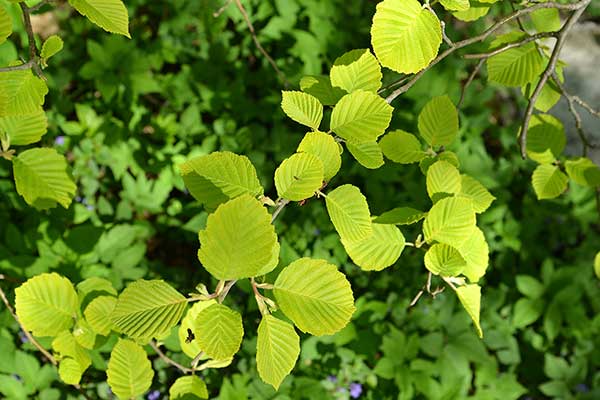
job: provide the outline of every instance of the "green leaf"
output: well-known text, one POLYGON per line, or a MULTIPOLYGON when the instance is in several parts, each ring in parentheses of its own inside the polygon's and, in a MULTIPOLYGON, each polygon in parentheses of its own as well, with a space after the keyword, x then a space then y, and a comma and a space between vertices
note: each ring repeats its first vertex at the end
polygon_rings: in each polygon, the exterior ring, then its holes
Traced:
POLYGON ((335 105, 346 93, 345 91, 337 87, 333 87, 329 77, 324 75, 319 75, 315 76, 306 76, 301 79, 300 83, 300 87, 302 91, 317 98, 322 105, 331 106, 335 105))
POLYGON ((292 370, 300 353, 299 338, 292 325, 271 315, 264 315, 258 328, 258 333, 256 357, 257 367, 260 376, 263 381, 271 385, 277 390, 283 380, 292 370))
POLYGON ((196 321, 198 314, 205 309, 216 303, 216 300, 207 300, 205 301, 200 301, 193 303, 193 305, 187 312, 181 322, 178 332, 179 343, 183 352, 192 359, 198 355, 202 349, 200 347, 199 343, 195 339, 188 343, 187 341, 188 335, 188 328, 193 332, 197 330, 196 321))
POLYGON ((179 166, 185 185, 194 197, 212 211, 219 205, 227 201, 244 194, 249 194, 254 197, 262 195, 263 189, 259 182, 255 168, 247 157, 228 152, 214 152, 210 154, 194 158, 179 166))
POLYGON ((529 126, 526 149, 528 157, 537 162, 543 164, 552 164, 558 156, 563 152, 566 144, 566 137, 563 125, 557 118, 547 114, 536 114, 531 117, 529 126))
POLYGON ((566 171, 569 177, 578 184, 589 187, 596 187, 600 186, 600 168, 589 159, 590 158, 583 157, 573 160, 567 160, 565 163, 566 171))
POLYGON ((423 69, 437 56, 442 40, 440 21, 433 13, 425 8, 416 0, 385 0, 377 4, 376 12, 374 16, 371 31, 372 44, 375 54, 382 65, 397 72, 406 74, 415 73, 423 69))
POLYGON ((4 43, 8 37, 12 34, 12 17, 8 12, 4 5, 0 4, 0 44, 4 43))
POLYGON ((372 223, 383 224, 409 225, 417 222, 426 217, 427 213, 410 207, 399 207, 388 211, 375 218, 372 223))
POLYGON ((427 156, 427 153, 422 150, 421 144, 417 137, 409 133, 400 130, 396 130, 388 133, 383 137, 379 143, 384 155, 389 159, 396 163, 407 164, 418 162, 427 156))
POLYGON ((382 72, 379 64, 377 60, 368 49, 356 49, 348 52, 336 59, 330 73, 331 83, 334 87, 339 87, 350 93, 360 89, 367 91, 376 92, 381 86, 382 72))
POLYGON ((207 399, 209 398, 207 387, 204 381, 199 377, 195 375, 188 376, 184 376, 177 379, 172 385, 169 390, 169 400, 175 400, 179 399, 184 400, 207 399))
POLYGON ((36 113, 44 103, 45 96, 49 91, 44 81, 34 75, 32 71, 28 70, 4 72, 0 74, 0 117, 9 116, 27 115, 36 113))
POLYGON ((515 303, 513 311, 512 326, 518 329, 523 328, 533 323, 543 314, 545 302, 541 299, 537 299, 521 298, 515 303))
POLYGON ((461 167, 460 166, 460 162, 456 154, 453 152, 446 150, 440 153, 433 157, 428 156, 422 159, 419 163, 419 167, 424 175, 426 175, 429 168, 432 164, 440 160, 446 161, 457 168, 461 167))
POLYGON ((405 239, 400 230, 393 225, 373 224, 373 233, 368 237, 355 241, 350 241, 342 237, 342 243, 348 254, 354 263, 362 269, 368 271, 379 271, 394 264, 400 256, 405 246, 405 239))
POLYGON ((423 225, 423 230, 427 243, 435 241, 446 244, 459 249, 471 235, 475 227, 476 221, 475 213, 473 209, 472 202, 463 198, 452 197, 439 200, 431 209, 428 214, 423 225))
POLYGON ((328 213, 335 228, 341 237, 351 241, 356 241, 367 237, 372 234, 372 226, 368 204, 365 198, 357 187, 347 184, 338 187, 332 191, 328 193, 325 199, 328 213))
MULTIPOLYGON (((534 105, 535 109, 545 113, 549 111, 554 105, 556 105, 562 96, 562 92, 552 79, 546 82, 541 91, 534 105)), ((540 77, 538 75, 535 79, 521 87, 521 92, 526 99, 530 99, 536 86, 539 82, 540 77)), ((564 82, 564 78, 561 66, 556 66, 556 72, 560 82, 564 82)))
POLYGON ((87 296, 95 292, 114 295, 115 297, 118 294, 116 290, 113 286, 111 282, 106 279, 97 277, 91 277, 79 282, 76 286, 77 290, 80 301, 81 304, 87 296))
POLYGON ((138 280, 130 284, 120 295, 110 318, 119 331, 133 338, 140 339, 150 339, 167 331, 174 326, 179 323, 187 304, 187 299, 167 283, 161 280, 138 280))
POLYGON ((352 155, 360 164, 366 168, 371 169, 376 169, 382 166, 384 163, 382 151, 377 142, 367 142, 357 143, 347 142, 346 144, 348 149, 352 155))
POLYGON ((49 58, 50 58, 59 52, 63 49, 63 41, 60 37, 56 35, 52 35, 45 40, 42 46, 41 55, 40 53, 42 65, 47 67, 47 62, 49 58))
POLYGON ((52 207, 57 202, 65 208, 68 208, 76 191, 76 186, 67 172, 67 164, 65 158, 53 149, 47 148, 34 148, 23 152, 13 159, 13 169, 17 192, 24 198, 27 203, 41 209, 52 207))
POLYGON ((468 281, 475 283, 484 275, 489 263, 489 250, 487 242, 483 233, 478 227, 475 227, 472 233, 469 237, 458 250, 466 262, 466 265, 462 273, 470 280, 468 281))
POLYGON ((77 373, 71 364, 67 369, 69 373, 68 375, 74 379, 82 374, 92 363, 91 358, 88 351, 83 347, 79 343, 71 332, 64 330, 52 341, 52 348, 59 358, 66 359, 72 359, 78 364, 79 370, 77 373))
POLYGON ((527 275, 517 275, 515 279, 517 288, 520 293, 529 298, 534 299, 541 298, 545 290, 544 285, 534 277, 527 275))
POLYGON ((0 117, 0 132, 4 132, 8 137, 10 145, 25 145, 38 142, 47 131, 48 123, 44 110, 40 107, 38 110, 32 113, 0 117))
POLYGON ((73 329, 73 335, 78 343, 83 347, 87 349, 93 349, 96 342, 96 333, 85 319, 79 319, 73 329))
POLYGON ((600 279, 600 252, 598 252, 595 257, 594 262, 594 271, 595 273, 597 278, 600 279))
POLYGON ((482 2, 478 2, 470 0, 470 6, 467 10, 461 11, 455 11, 452 13, 454 17, 462 21, 469 22, 474 21, 486 15, 489 11, 490 7, 482 2))
POLYGON ((440 0, 440 2, 445 9, 449 11, 465 11, 469 9, 470 5, 469 0, 440 0))
POLYGON ((143 394, 150 388, 154 374, 151 364, 147 357, 146 353, 142 347, 131 340, 119 339, 112 351, 108 365, 107 372, 107 381, 113 393, 120 399, 127 399, 134 398, 143 394))
POLYGON ((248 195, 244 195, 221 205, 215 212, 208 217, 206 229, 199 232, 200 246, 198 253, 199 259, 205 269, 218 280, 229 280, 246 278, 255 276, 260 272, 264 274, 271 271, 277 265, 278 259, 273 257, 274 252, 278 253, 279 245, 274 227, 271 223, 271 216, 261 203, 248 195))
POLYGON ((343 97, 336 105, 333 110, 331 117, 331 130, 344 139, 354 143, 371 142, 376 141, 379 136, 382 135, 390 123, 393 109, 385 100, 374 93, 361 90, 357 90, 343 97))
POLYGON ((67 279, 55 273, 44 273, 29 279, 15 290, 15 303, 16 313, 22 325, 35 336, 55 336, 62 331, 70 329, 73 325, 78 309, 78 298, 72 283, 67 279))
POLYGON ((84 371, 82 371, 80 364, 72 358, 64 358, 59 362, 58 371, 60 379, 65 383, 71 385, 78 385, 82 377, 84 371))
POLYGON ((281 106, 284 112, 293 120, 299 123, 312 128, 317 131, 323 116, 323 107, 317 98, 309 94, 298 91, 282 91, 282 99, 281 106))
POLYGON ((467 175, 462 174, 461 177, 461 186, 460 195, 468 198, 472 200, 475 213, 481 213, 487 210, 495 199, 495 197, 477 180, 467 175))
POLYGON ((424 260, 425 265, 428 270, 435 275, 439 275, 443 277, 454 277, 462 273, 466 265, 466 262, 461 255, 458 250, 451 246, 444 244, 433 244, 428 250, 425 255, 424 260))
POLYGON ((296 153, 282 162, 275 172, 275 184, 279 197, 294 201, 300 201, 311 197, 322 187, 324 179, 324 164, 318 157, 309 153, 296 153))
POLYGON ((195 323, 196 329, 194 333, 201 349, 210 357, 217 360, 223 360, 231 357, 236 354, 239 349, 244 334, 241 315, 237 312, 221 304, 214 304, 199 312, 195 323))
POLYGON ((307 133, 299 145, 297 151, 299 153, 304 152, 315 156, 320 159, 323 164, 324 170, 324 180, 327 182, 337 174, 341 166, 341 158, 339 146, 332 135, 317 131, 307 133))
POLYGON ((473 321, 478 333, 479 337, 482 338, 483 334, 479 321, 480 317, 480 311, 481 289, 480 285, 474 284, 468 284, 470 285, 461 286, 456 289, 456 293, 461 303, 473 321))
POLYGON ((69 0, 69 3, 80 13, 85 16, 93 23, 109 32, 123 35, 130 38, 129 29, 129 20, 127 10, 125 6, 121 0, 69 0))
POLYGON ((430 198, 433 199, 436 195, 443 194, 456 194, 460 192, 462 187, 460 174, 457 168, 445 161, 437 161, 428 168, 427 172, 426 181, 427 191, 430 198))
POLYGON ((459 125, 458 114, 455 106, 448 96, 433 97, 424 107, 421 111, 418 117, 418 125, 419 133, 430 146, 447 146, 453 142, 458 132, 459 125))
MULTIPOLYGON (((488 80, 507 86, 521 86, 533 80, 541 74, 546 64, 544 59, 540 54, 535 44, 531 42, 524 45, 506 50, 487 59, 488 80)), ((517 42, 523 38, 523 34, 516 32, 510 32, 495 39, 491 44, 490 49, 494 49, 508 43, 517 42)))
POLYGON ((555 198, 562 194, 567 189, 568 177, 556 166, 549 164, 542 164, 535 169, 532 176, 532 184, 538 200, 555 198))
POLYGON ((554 8, 544 8, 533 11, 529 14, 532 21, 535 27, 538 32, 553 32, 557 31, 561 28, 561 24, 560 17, 558 9, 554 8))
POLYGON ((352 290, 345 276, 333 265, 324 260, 302 258, 293 262, 280 273, 274 285, 274 292, 277 304, 287 317, 291 319, 298 328, 315 336, 332 335, 346 326, 355 310, 352 290))
POLYGON ((85 309, 84 314, 86 320, 97 334, 106 336, 111 332, 113 325, 110 319, 110 317, 117 303, 117 299, 112 296, 99 296, 92 300, 85 309))

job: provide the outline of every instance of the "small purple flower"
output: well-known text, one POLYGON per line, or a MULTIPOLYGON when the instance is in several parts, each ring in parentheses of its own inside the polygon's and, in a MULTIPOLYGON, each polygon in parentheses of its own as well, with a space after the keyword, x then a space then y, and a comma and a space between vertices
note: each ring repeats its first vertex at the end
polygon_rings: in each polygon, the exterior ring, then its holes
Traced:
POLYGON ((80 196, 76 196, 75 199, 77 202, 82 202, 82 198, 80 196))
POLYGON ((150 392, 147 397, 148 400, 157 400, 159 399, 161 395, 160 391, 156 390, 153 390, 155 391, 150 392))
POLYGON ((334 375, 329 375, 327 378, 328 381, 334 383, 338 382, 337 381, 337 377, 334 375))
POLYGON ((360 397, 362 393, 363 389, 361 384, 353 382, 353 383, 350 384, 350 396, 354 399, 356 399, 360 397))
POLYGON ((576 391, 581 393, 585 393, 589 392, 589 388, 586 384, 582 383, 578 384, 577 384, 575 388, 576 391))
POLYGON ((315 236, 319 236, 321 233, 321 232, 317 227, 313 232, 313 233, 315 236))
POLYGON ((19 330, 19 336, 20 340, 22 343, 26 343, 30 341, 29 340, 22 330, 19 330))
POLYGON ((87 206, 86 204, 86 208, 88 211, 92 211, 94 210, 94 206, 88 204, 87 206))
POLYGON ((55 145, 60 146, 64 145, 65 143, 65 137, 63 136, 57 136, 55 139, 55 145))

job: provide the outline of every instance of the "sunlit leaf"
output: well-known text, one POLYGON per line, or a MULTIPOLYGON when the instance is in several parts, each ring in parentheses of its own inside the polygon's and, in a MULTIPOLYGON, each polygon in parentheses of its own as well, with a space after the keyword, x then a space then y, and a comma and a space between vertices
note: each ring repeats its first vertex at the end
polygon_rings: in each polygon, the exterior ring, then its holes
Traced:
POLYGON ((197 330, 196 321, 198 314, 203 310, 216 303, 215 299, 214 300, 202 301, 195 302, 191 308, 190 307, 182 320, 178 332, 179 343, 183 352, 192 359, 200 353, 201 349, 197 340, 195 339, 188 341, 188 328, 193 332, 197 330))
POLYGON ((300 87, 302 91, 317 98, 322 105, 331 106, 336 104, 340 98, 344 96, 347 92, 340 88, 332 86, 329 76, 320 75, 315 76, 306 76, 301 79, 300 83, 300 87))
POLYGON ((550 199, 560 196, 567 188, 568 178, 557 166, 549 164, 542 164, 535 169, 532 175, 532 184, 537 197, 539 200, 546 199, 550 199))
POLYGON ((335 61, 330 73, 331 80, 331 84, 336 87, 340 87, 349 93, 359 89, 367 91, 376 92, 381 86, 382 75, 380 66, 377 60, 368 49, 359 49, 350 51, 339 57, 335 61))
POLYGON ((465 198, 451 197, 439 200, 431 209, 428 214, 423 225, 423 230, 426 240, 430 243, 434 241, 447 244, 459 249, 470 236, 475 228, 476 221, 475 212, 473 208, 472 202, 465 198))
POLYGON ((342 237, 342 243, 348 254, 354 263, 362 269, 369 271, 373 270, 378 271, 388 267, 394 264, 400 256, 405 246, 405 239, 400 230, 395 225, 373 224, 372 234, 362 239, 355 241, 350 241, 342 237))
POLYGON ((194 332, 201 349, 210 357, 217 360, 223 360, 232 357, 239 349, 244 334, 241 315, 235 311, 221 304, 213 304, 198 313, 195 323, 196 330, 194 332))
POLYGON ((36 112, 27 114, 0 117, 0 132, 4 132, 8 137, 10 145, 25 145, 38 142, 47 131, 48 123, 44 110, 40 107, 36 112))
POLYGON ((428 213, 409 207, 398 207, 383 213, 379 216, 374 219, 372 223, 383 224, 409 225, 417 222, 424 218, 428 213))
POLYGON ((481 287, 475 284, 468 284, 470 285, 461 286, 456 289, 456 293, 461 303, 473 321, 478 333, 479 337, 482 338, 483 334, 482 330, 480 326, 480 309, 481 291, 481 287))
POLYGON ((356 143, 376 141, 379 136, 382 135, 390 123, 393 109, 385 100, 374 93, 362 90, 358 90, 343 97, 336 105, 333 110, 331 117, 331 130, 344 139, 356 143))
POLYGON ((455 106, 448 96, 439 96, 431 99, 422 109, 418 117, 418 125, 419 133, 428 144, 432 146, 447 146, 453 142, 458 132, 459 125, 458 114, 455 106))
POLYGON ((528 157, 537 162, 543 164, 552 164, 558 156, 563 152, 566 144, 566 137, 563 124, 556 118, 547 114, 537 114, 532 116, 530 121, 527 139, 527 144, 526 148, 528 157))
POLYGON ((42 46, 42 49, 40 54, 41 60, 44 66, 47 66, 47 63, 50 58, 62 50, 63 46, 63 41, 60 37, 56 35, 52 35, 45 40, 42 46))
MULTIPOLYGON (((488 58, 486 63, 488 72, 488 80, 508 86, 521 86, 531 81, 541 74, 545 66, 545 62, 534 43, 530 42, 521 46, 509 49, 488 58)), ((517 42, 523 38, 522 34, 515 32, 510 32, 495 39, 491 45, 491 49, 496 48, 508 43, 517 42)))
POLYGON ((271 315, 264 315, 258 328, 256 360, 258 372, 262 380, 271 385, 277 390, 283 380, 292 371, 300 352, 299 338, 292 325, 271 315))
POLYGON ((208 390, 204 381, 199 377, 195 375, 188 376, 183 376, 178 378, 172 385, 169 390, 169 400, 176 400, 178 399, 183 400, 208 399, 209 397, 208 390))
POLYGON ((458 250, 466 262, 466 266, 462 272, 469 280, 470 282, 475 283, 484 275, 489 263, 489 250, 487 242, 483 233, 479 228, 475 227, 475 228, 470 236, 458 250))
POLYGON ((95 332, 101 335, 107 336, 111 332, 113 325, 110 319, 110 317, 117 303, 117 299, 112 296, 99 296, 92 300, 86 308, 84 312, 85 318, 95 332))
POLYGON ((467 175, 462 174, 461 177, 461 186, 460 195, 468 198, 472 200, 475 213, 481 213, 487 210, 495 199, 495 197, 477 180, 467 175))
POLYGON ((341 166, 341 157, 338 144, 331 135, 318 131, 316 132, 310 132, 305 135, 298 147, 297 152, 303 152, 311 154, 319 158, 323 164, 324 170, 324 180, 328 181, 337 174, 341 166))
POLYGON ((384 164, 383 155, 382 151, 378 143, 373 141, 374 142, 367 142, 357 143, 347 142, 346 144, 348 149, 352 155, 360 164, 366 168, 371 169, 376 169, 380 167, 384 164))
POLYGON ((36 113, 44 103, 45 96, 48 92, 48 88, 43 80, 34 75, 32 71, 28 70, 20 70, 0 73, 0 97, 2 97, 2 101, 0 101, 0 117, 9 116, 27 115, 36 113))
POLYGON ((112 350, 107 369, 107 381, 113 393, 120 399, 127 399, 134 398, 143 394, 150 388, 154 374, 151 364, 144 349, 139 345, 132 341, 120 338, 112 350))
POLYGON ((323 116, 323 107, 317 98, 309 94, 297 91, 282 91, 282 99, 281 106, 284 112, 293 120, 299 123, 312 128, 317 131, 323 116))
POLYGON ((78 12, 87 17, 90 21, 109 32, 123 35, 130 38, 129 29, 129 20, 127 10, 125 6, 121 0, 69 0, 69 2, 78 12))
POLYGON ((453 277, 461 274, 466 266, 466 262, 461 255, 458 250, 451 246, 444 244, 435 244, 427 250, 424 258, 424 262, 426 267, 431 273, 445 277, 453 277))
POLYGON ((446 10, 453 11, 465 11, 469 9, 470 5, 469 0, 440 0, 440 2, 446 10))
POLYGON ((282 198, 294 201, 300 201, 313 196, 316 191, 321 188, 324 180, 324 166, 322 161, 315 155, 308 153, 296 153, 282 162, 275 172, 275 184, 278 195, 282 198))
POLYGON ((568 160, 565 162, 566 172, 571 179, 578 184, 589 187, 596 187, 600 186, 600 168, 588 158, 582 157, 574 160, 568 160))
POLYGON ((356 241, 370 236, 372 232, 372 226, 369 209, 366 199, 362 194, 358 188, 352 185, 347 184, 338 187, 327 194, 326 201, 326 206, 331 220, 340 236, 350 241, 356 241))
POLYGON ((445 161, 437 161, 428 168, 426 179, 426 185, 428 194, 433 200, 436 195, 441 194, 456 194, 460 192, 462 186, 460 173, 453 165, 445 161))
POLYGON ((12 34, 12 17, 8 12, 3 4, 0 4, 0 44, 4 43, 8 37, 12 34))
POLYGON ((379 144, 385 156, 389 159, 397 163, 406 164, 418 162, 427 156, 427 153, 422 150, 421 144, 417 137, 409 133, 400 130, 396 130, 388 133, 380 140, 379 144))

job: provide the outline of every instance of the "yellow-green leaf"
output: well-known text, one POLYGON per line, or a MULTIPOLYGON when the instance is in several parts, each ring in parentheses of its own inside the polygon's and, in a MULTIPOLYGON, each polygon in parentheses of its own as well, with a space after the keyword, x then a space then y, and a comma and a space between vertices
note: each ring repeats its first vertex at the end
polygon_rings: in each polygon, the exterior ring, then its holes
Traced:
POLYGON ((600 279, 600 252, 598 252, 595 257, 594 262, 594 271, 595 273, 597 278, 600 279))
POLYGON ((495 197, 477 180, 467 175, 462 174, 461 177, 461 186, 460 195, 468 198, 472 200, 475 213, 481 213, 487 210, 495 199, 495 197))
POLYGON ((486 15, 490 11, 490 6, 482 2, 478 2, 470 0, 470 6, 467 10, 459 11, 455 11, 452 13, 454 17, 462 21, 469 22, 474 21, 486 15))
POLYGON ((526 149, 528 157, 537 162, 543 164, 552 164, 556 159, 564 150, 566 143, 566 137, 563 124, 556 118, 548 114, 536 114, 531 117, 529 126, 526 149))
POLYGON ((600 168, 589 159, 590 158, 583 157, 573 160, 567 160, 565 163, 566 170, 569 177, 578 184, 589 187, 596 187, 600 186, 600 168))
POLYGON ((388 211, 375 218, 372 223, 382 224, 409 225, 417 222, 424 218, 428 213, 409 207, 399 207, 388 211))
POLYGON ((49 58, 50 58, 62 50, 63 46, 63 41, 60 37, 56 35, 52 35, 45 40, 42 47, 41 54, 40 53, 42 64, 47 67, 47 62, 49 58))
POLYGON ((459 173, 458 169, 451 164, 445 161, 437 161, 429 167, 427 171, 426 182, 427 191, 430 198, 433 199, 436 195, 443 194, 456 194, 460 192, 462 186, 460 173, 459 173))
POLYGON ((304 152, 305 153, 297 153, 284 160, 275 172, 275 184, 278 195, 282 198, 294 201, 300 201, 313 196, 317 190, 321 189, 324 179, 324 165, 320 158, 312 154, 304 152))
POLYGON ((458 114, 455 106, 447 95, 432 98, 424 107, 421 111, 418 117, 418 125, 419 133, 428 144, 432 146, 447 146, 453 142, 458 132, 459 125, 458 114))
POLYGON ((462 273, 468 278, 470 282, 475 283, 484 275, 489 263, 489 248, 483 232, 476 226, 471 235, 458 250, 466 262, 466 265, 462 273))
POLYGON ((258 328, 257 349, 256 356, 257 368, 260 376, 263 381, 272 385, 277 391, 283 379, 292 371, 300 352, 299 338, 292 325, 271 315, 264 315, 258 328))
POLYGON ((466 266, 466 262, 461 255, 458 250, 451 246, 444 244, 435 244, 427 250, 424 259, 425 266, 428 270, 435 275, 439 275, 443 277, 453 277, 461 274, 466 266))
POLYGON ((194 333, 201 349, 210 357, 217 360, 223 360, 231 357, 236 354, 241 344, 244 332, 243 328, 241 315, 237 312, 219 303, 210 306, 199 312, 195 322, 196 329, 194 333))
POLYGON ((367 142, 357 143, 347 142, 346 144, 348 149, 354 158, 364 167, 370 169, 376 169, 380 167, 384 164, 383 155, 382 151, 377 142, 373 141, 374 142, 367 142))
POLYGON ((461 303, 473 321, 479 336, 481 339, 483 337, 483 333, 479 322, 480 318, 480 309, 481 291, 481 287, 475 284, 468 284, 470 285, 461 286, 456 289, 456 293, 461 303))
POLYGON ((8 37, 12 34, 12 18, 6 9, 4 5, 0 4, 0 44, 4 43, 8 37))
POLYGON ((100 335, 106 336, 111 332, 113 325, 110 319, 110 317, 117 303, 117 299, 112 296, 100 296, 93 299, 85 309, 84 314, 85 318, 95 332, 100 335))
POLYGON ((183 352, 189 357, 193 359, 195 357, 200 353, 201 349, 197 340, 193 339, 188 344, 188 328, 193 332, 197 331, 196 322, 198 314, 203 310, 216 303, 215 299, 214 300, 202 301, 195 302, 191 308, 190 307, 182 320, 178 332, 179 343, 183 352))
POLYGON ((470 5, 469 0, 440 0, 440 2, 445 9, 449 11, 465 11, 469 9, 470 5))
POLYGON ((113 349, 108 364, 107 373, 107 381, 113 393, 120 399, 129 399, 134 398, 143 394, 150 388, 154 374, 151 364, 147 357, 146 353, 142 347, 131 340, 119 339, 117 343, 113 349))
POLYGON ((47 131, 48 124, 45 112, 40 106, 38 110, 32 113, 0 117, 0 132, 4 132, 8 137, 10 145, 25 145, 38 142, 47 131))
MULTIPOLYGON (((487 59, 488 80, 507 86, 521 86, 531 81, 540 75, 545 67, 545 61, 534 43, 530 42, 521 46, 509 49, 502 52, 487 59)), ((517 42, 523 38, 523 34, 516 32, 511 32, 497 38, 491 45, 491 49, 496 48, 508 43, 517 42)))
POLYGON ((333 87, 329 77, 324 75, 317 75, 315 76, 306 76, 301 79, 300 83, 300 87, 302 91, 317 98, 322 105, 331 106, 336 104, 347 92, 337 87, 333 87))
POLYGON ((284 112, 293 120, 299 123, 312 128, 317 131, 323 116, 323 107, 317 98, 309 94, 298 91, 282 91, 282 99, 281 106, 284 112))
POLYGON ((366 199, 362 194, 358 188, 352 185, 347 184, 338 187, 326 195, 326 207, 331 220, 336 230, 341 237, 353 242, 367 237, 372 234, 372 226, 369 209, 366 199))
POLYGON ((79 385, 83 372, 80 364, 76 360, 67 357, 59 361, 58 371, 60 379, 65 383, 71 385, 79 385))
POLYGON ((331 80, 331 84, 336 87, 340 87, 349 93, 359 89, 367 91, 376 92, 381 86, 382 75, 380 66, 377 60, 368 49, 359 49, 350 51, 339 57, 335 61, 330 73, 331 80))
POLYGON ((0 92, 3 101, 0 104, 0 117, 11 116, 26 115, 36 113, 44 103, 44 98, 48 91, 46 84, 38 77, 34 75, 30 69, 26 70, 4 72, 0 74, 0 92))
POLYGON ((172 385, 169 390, 169 400, 176 400, 178 399, 183 400, 208 399, 209 397, 207 387, 204 381, 199 377, 195 375, 188 376, 183 376, 177 379, 172 385))
POLYGON ((532 184, 537 197, 539 200, 546 199, 550 199, 560 196, 567 188, 568 178, 557 166, 549 164, 542 164, 535 169, 532 176, 532 184))
POLYGON ((70 358, 76 361, 78 364, 82 373, 91 365, 92 361, 88 351, 82 346, 79 343, 71 332, 64 330, 52 341, 52 348, 59 358, 70 358))
POLYGON ((423 225, 423 232, 428 243, 435 241, 446 244, 459 249, 470 236, 475 228, 476 222, 475 212, 471 201, 465 198, 449 197, 440 200, 432 207, 427 216, 423 225))
POLYGON ((342 237, 342 243, 348 254, 354 263, 362 269, 368 271, 378 271, 388 267, 394 264, 400 256, 405 246, 405 239, 400 230, 393 225, 381 224, 373 224, 372 234, 365 238, 355 241, 350 241, 342 237))
POLYGON ((395 130, 387 134, 380 140, 379 144, 385 156, 394 162, 404 164, 408 164, 418 162, 427 156, 427 153, 422 150, 421 144, 417 137, 409 133, 399 130, 395 130))
POLYGON ((323 164, 324 170, 324 180, 328 181, 337 174, 341 166, 341 157, 338 144, 331 135, 319 131, 307 133, 299 144, 297 151, 299 153, 303 152, 311 154, 320 159, 323 164))
POLYGON ((538 32, 553 32, 558 31, 561 27, 561 22, 559 12, 557 8, 543 8, 534 11, 529 14, 532 21, 535 27, 538 32))
POLYGON ((355 310, 352 290, 345 276, 333 265, 324 260, 302 258, 293 262, 280 273, 275 282, 274 292, 277 304, 287 317, 291 319, 300 330, 317 336, 326 335, 332 335, 346 326, 355 310))
POLYGON ((126 7, 121 0, 69 0, 69 3, 80 13, 85 16, 93 23, 105 30, 109 32, 123 35, 130 38, 129 29, 129 19, 126 7))

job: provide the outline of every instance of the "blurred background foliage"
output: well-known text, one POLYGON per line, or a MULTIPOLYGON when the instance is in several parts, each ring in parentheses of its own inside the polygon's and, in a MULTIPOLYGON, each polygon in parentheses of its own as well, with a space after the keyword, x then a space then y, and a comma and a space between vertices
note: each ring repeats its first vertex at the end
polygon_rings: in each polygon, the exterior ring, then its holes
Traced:
MULTIPOLYGON (((483 182, 497 199, 480 220, 491 249, 491 265, 483 284, 482 314, 483 340, 477 338, 468 316, 450 293, 423 298, 412 308, 407 307, 427 278, 415 249, 407 248, 397 264, 381 272, 363 272, 349 261, 321 203, 288 206, 276 224, 282 247, 281 266, 301 256, 327 258, 349 275, 358 302, 352 324, 334 337, 312 337, 302 341, 301 360, 277 393, 258 378, 254 363, 255 333, 260 316, 248 287, 235 288, 227 300, 246 314, 243 349, 229 368, 204 374, 212 396, 219 399, 435 399, 600 398, 600 286, 592 271, 593 256, 600 248, 599 216, 592 191, 572 184, 568 193, 553 201, 537 201, 529 181, 535 163, 520 160, 516 138, 523 99, 513 91, 486 84, 484 76, 474 81, 461 109, 461 139, 450 148, 459 154, 462 170, 483 182)), ((215 0, 127 1, 133 40, 100 32, 83 18, 72 18, 67 7, 58 6, 36 27, 42 36, 58 29, 66 44, 46 73, 50 90, 46 100, 50 126, 42 145, 55 147, 69 158, 78 187, 77 202, 69 208, 39 212, 27 206, 14 190, 9 163, 0 159, 0 269, 10 290, 32 275, 54 270, 77 282, 93 275, 108 278, 119 289, 136 278, 163 278, 187 294, 198 283, 215 284, 199 264, 197 231, 204 226, 207 215, 185 190, 176 166, 188 157, 225 149, 250 157, 268 194, 275 196, 271 177, 278 163, 295 151, 304 129, 286 118, 279 106, 283 84, 255 47, 241 14, 233 4, 217 17, 213 15, 224 3, 215 0)), ((326 73, 336 57, 351 49, 370 46, 369 29, 376 2, 364 0, 248 0, 244 2, 262 43, 295 89, 302 75, 326 73)), ((59 383, 55 369, 41 362, 5 309, 0 314, 0 394, 9 399, 53 399, 81 397, 79 391, 59 383)), ((365 170, 345 154, 343 168, 333 184, 354 183, 367 195, 374 216, 397 206, 428 207, 424 179, 417 166, 386 165, 377 171, 365 170)), ((433 96, 447 93, 455 102, 473 65, 453 56, 427 73, 415 87, 396 101, 392 127, 415 132, 417 111, 433 96)), ((112 344, 108 342, 93 358, 94 365, 81 382, 92 398, 112 398, 103 374, 112 344)), ((154 356, 156 376, 148 399, 166 398, 168 388, 180 373, 154 356)), ((449 25, 449 35, 459 38, 483 29, 488 20, 511 9, 503 3, 488 18, 469 25, 455 21, 449 25)), ((12 59, 26 50, 26 37, 22 31, 0 47, 0 59, 12 59)), ((175 360, 190 362, 179 350, 175 330, 166 345, 175 360)), ((410 241, 417 233, 406 229, 404 234, 410 241)), ((592 7, 590 17, 598 20, 599 10, 592 7)))

